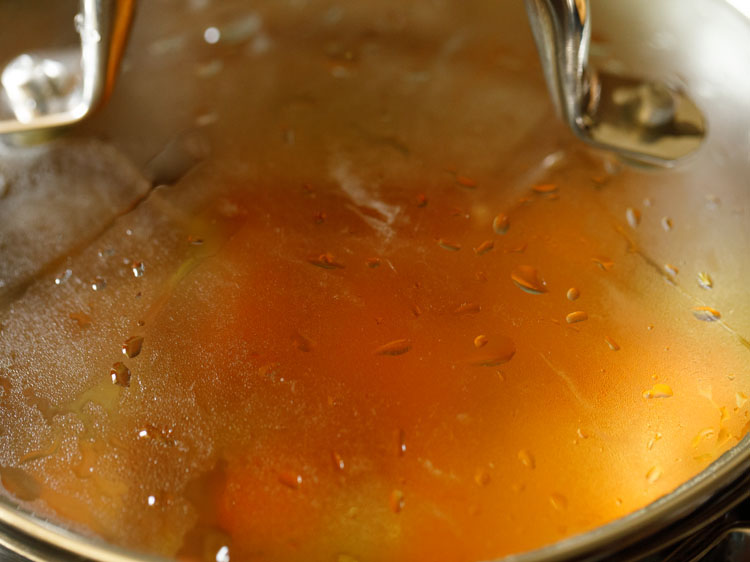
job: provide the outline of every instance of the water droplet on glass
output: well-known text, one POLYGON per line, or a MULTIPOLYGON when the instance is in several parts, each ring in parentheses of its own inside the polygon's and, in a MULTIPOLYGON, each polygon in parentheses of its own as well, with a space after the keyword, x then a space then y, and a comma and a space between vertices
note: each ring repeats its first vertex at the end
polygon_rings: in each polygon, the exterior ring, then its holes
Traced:
POLYGON ((661 225, 664 231, 671 231, 673 227, 673 223, 671 219, 667 217, 663 217, 661 220, 661 225))
POLYGON ((651 451, 656 442, 662 438, 662 434, 660 432, 656 432, 653 437, 649 440, 647 444, 647 449, 651 451))
POLYGON ((580 293, 578 289, 574 287, 572 287, 567 291, 566 296, 568 300, 573 301, 577 300, 580 296, 580 293))
POLYGON ((581 428, 578 428, 576 432, 579 438, 582 439, 588 439, 589 436, 588 433, 581 428))
POLYGON ((141 351, 144 338, 141 336, 133 336, 124 341, 122 346, 122 350, 123 354, 130 358, 133 358, 139 355, 141 351))
POLYGON ((130 385, 131 373, 125 364, 121 362, 117 362, 113 364, 110 370, 110 374, 112 383, 120 386, 127 387, 130 385))
POLYGON ((702 321, 711 322, 719 320, 721 316, 720 312, 712 308, 705 306, 701 306, 699 307, 695 307, 691 310, 695 318, 702 321))
POLYGON ((559 511, 563 511, 567 508, 568 504, 567 498, 561 494, 554 493, 549 496, 550 503, 555 510, 559 511))
POLYGON ((371 257, 366 259, 366 263, 368 267, 373 269, 379 267, 381 263, 380 259, 376 257, 371 257))
POLYGON ((228 546, 223 545, 216 551, 215 558, 215 562, 230 562, 231 558, 230 557, 230 550, 228 546))
POLYGON ((74 312, 69 314, 69 318, 77 322, 79 328, 85 328, 91 325, 92 321, 91 317, 87 314, 82 312, 74 312))
POLYGON ((411 349, 411 342, 407 339, 398 339, 387 343, 379 347, 375 350, 375 354, 379 355, 396 356, 406 353, 411 349))
POLYGON ((542 184, 532 187, 532 190, 536 193, 545 194, 549 194, 554 192, 558 190, 558 186, 554 184, 549 183, 547 184, 542 184))
POLYGON ((737 407, 740 408, 748 401, 748 395, 742 392, 737 392, 735 396, 735 399, 737 407))
POLYGON ((679 269, 675 266, 671 264, 665 264, 664 267, 665 272, 674 277, 675 276, 679 273, 679 269))
POLYGON ((620 348, 619 344, 612 338, 609 336, 605 336, 604 340, 612 351, 618 351, 620 348))
POLYGON ((693 448, 697 448, 701 443, 701 442, 705 440, 710 439, 715 436, 715 432, 713 428, 706 428, 700 431, 696 435, 692 440, 691 445, 693 448))
POLYGON ((389 499, 389 505, 391 510, 395 513, 400 513, 403 509, 405 504, 404 493, 400 490, 396 489, 391 492, 389 499))
POLYGON ((481 306, 475 303, 463 303, 457 307, 453 312, 453 313, 457 315, 470 314, 475 314, 481 312, 481 306))
POLYGON ((96 291, 100 291, 104 289, 106 286, 106 281, 102 278, 97 276, 94 280, 92 280, 90 285, 91 285, 92 290, 96 291))
POLYGON ((569 324, 577 323, 588 319, 588 314, 584 311, 574 311, 576 312, 569 313, 566 317, 566 322, 569 324))
POLYGON ((709 274, 705 272, 699 272, 697 276, 698 283, 700 287, 706 290, 711 290, 713 287, 713 281, 709 274))
POLYGON ((457 175, 456 178, 456 182, 461 186, 466 188, 473 189, 477 187, 478 185, 477 181, 465 176, 457 175))
POLYGON ((652 484, 656 482, 660 478, 662 474, 662 468, 658 465, 654 465, 656 466, 651 467, 646 474, 646 478, 647 482, 652 484))
POLYGON ((149 506, 153 506, 156 504, 156 500, 155 496, 151 495, 149 495, 147 499, 147 503, 149 506))
POLYGON ((295 490, 299 488, 302 483, 302 476, 295 472, 286 470, 280 473, 278 477, 279 482, 285 486, 291 489, 295 490))
POLYGON ((453 251, 458 251, 461 249, 461 245, 456 242, 446 240, 442 238, 438 240, 438 245, 442 248, 446 250, 453 251))
POLYGON ((540 278, 538 270, 535 267, 527 265, 520 265, 513 269, 511 273, 511 278, 514 284, 525 292, 532 294, 541 294, 547 292, 546 283, 540 278))
POLYGON ((398 447, 397 451, 399 456, 404 456, 407 448, 405 438, 405 432, 402 428, 398 432, 398 447))
POLYGON ((134 276, 134 277, 139 278, 143 276, 145 271, 145 267, 144 263, 139 261, 134 261, 131 269, 134 276))
POLYGON ((481 468, 476 471, 474 478, 475 483, 480 486, 486 486, 490 484, 491 480, 491 476, 487 470, 483 468, 481 468))
POLYGON ((493 221, 493 230, 496 234, 503 235, 507 233, 509 226, 509 219, 507 215, 503 214, 498 214, 493 221))
POLYGON ((476 348, 480 348, 486 345, 489 341, 486 335, 479 335, 474 338, 473 343, 476 348))
POLYGON ((592 258, 592 260, 598 267, 604 271, 609 271, 613 267, 614 263, 610 258, 597 256, 592 258))
POLYGON ((60 285, 69 279, 72 275, 72 270, 70 269, 66 269, 63 273, 57 276, 54 281, 55 285, 60 285))
POLYGON ((639 210, 629 207, 626 210, 626 219, 630 227, 634 229, 637 228, 641 221, 641 214, 639 210))
POLYGON ((667 398, 673 396, 673 390, 669 385, 661 383, 656 384, 650 389, 643 392, 643 397, 647 399, 658 398, 667 398))
POLYGON ((213 26, 205 29, 203 35, 204 41, 209 44, 217 44, 221 37, 221 33, 219 29, 213 26))
POLYGON ((478 247, 474 248, 474 252, 479 256, 483 255, 490 251, 494 248, 494 244, 492 240, 487 240, 482 242, 478 247))
POLYGON ((517 456, 519 460, 526 468, 531 469, 535 469, 535 460, 531 453, 527 450, 523 449, 518 452, 517 456))
POLYGON ((335 257, 330 253, 325 253, 316 257, 308 259, 308 262, 313 265, 326 269, 337 269, 344 268, 344 265, 336 261, 335 257))
POLYGON ((334 466, 338 470, 343 471, 345 468, 345 463, 341 455, 334 451, 331 454, 332 461, 334 466))

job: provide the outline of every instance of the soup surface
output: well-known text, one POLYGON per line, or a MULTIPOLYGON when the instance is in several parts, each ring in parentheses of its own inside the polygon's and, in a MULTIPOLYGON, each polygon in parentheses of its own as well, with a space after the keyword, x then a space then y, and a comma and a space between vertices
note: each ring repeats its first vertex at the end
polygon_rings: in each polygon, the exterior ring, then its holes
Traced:
POLYGON ((327 2, 247 3, 157 2, 141 8, 124 73, 111 104, 76 137, 32 149, 0 148, 0 476, 5 493, 35 513, 125 548, 186 560, 474 561, 533 549, 609 522, 669 493, 738 442, 748 429, 750 303, 743 285, 748 273, 750 192, 736 179, 746 163, 711 140, 696 158, 673 171, 642 171, 581 147, 552 116, 520 5, 507 12, 481 3, 437 3, 430 10, 383 2, 346 7, 327 2))

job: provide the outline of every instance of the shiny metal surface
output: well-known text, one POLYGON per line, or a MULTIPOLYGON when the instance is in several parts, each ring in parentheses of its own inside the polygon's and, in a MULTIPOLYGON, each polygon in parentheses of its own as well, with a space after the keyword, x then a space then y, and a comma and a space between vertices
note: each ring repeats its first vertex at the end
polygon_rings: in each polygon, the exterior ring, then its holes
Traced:
MULTIPOLYGON (((717 489, 748 472, 750 465, 750 442, 746 437, 739 445, 723 456, 697 477, 663 498, 643 509, 627 517, 595 530, 537 551, 507 558, 514 561, 549 560, 561 560, 575 558, 601 559, 609 556, 614 548, 620 548, 660 531, 673 522, 688 515, 715 497, 717 489)), ((21 511, 11 502, 0 500, 0 521, 14 532, 0 532, 0 543, 32 559, 45 560, 70 559, 68 553, 76 552, 88 560, 146 560, 147 558, 117 549, 92 539, 85 538, 45 523, 21 511), (54 549, 43 545, 55 545, 54 549)), ((740 145, 739 150, 748 149, 740 145)))
POLYGON ((134 6, 133 0, 81 0, 79 12, 73 20, 80 38, 80 61, 75 53, 31 54, 21 54, 9 64, 2 74, 4 101, 0 97, 0 102, 9 106, 0 115, 0 135, 29 135, 69 126, 86 118, 104 102, 111 92, 128 33, 134 6), (8 108, 13 112, 13 118, 9 115, 8 108))
POLYGON ((526 6, 548 88, 558 113, 579 138, 597 147, 613 151, 630 159, 652 165, 668 166, 698 149, 706 133, 706 124, 701 111, 685 93, 662 82, 646 81, 640 78, 624 77, 591 68, 588 64, 591 29, 591 12, 587 0, 526 0, 526 6))

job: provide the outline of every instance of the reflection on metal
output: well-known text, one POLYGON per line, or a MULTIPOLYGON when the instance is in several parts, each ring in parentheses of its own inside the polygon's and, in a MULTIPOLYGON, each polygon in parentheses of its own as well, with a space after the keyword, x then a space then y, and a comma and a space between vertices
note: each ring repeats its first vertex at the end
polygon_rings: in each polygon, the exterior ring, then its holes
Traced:
POLYGON ((614 151, 629 159, 646 164, 668 166, 677 160, 695 151, 701 144, 706 132, 706 125, 701 111, 684 93, 659 82, 647 82, 637 78, 623 77, 597 71, 587 66, 590 37, 590 14, 587 0, 526 0, 527 10, 549 90, 558 112, 579 138, 595 146, 614 151))
POLYGON ((31 136, 35 138, 52 130, 71 125, 83 119, 104 102, 111 92, 117 70, 124 48, 132 17, 134 0, 81 0, 80 11, 73 20, 81 39, 80 54, 74 50, 51 54, 26 53, 18 56, 7 65, 0 76, 0 135, 24 135, 26 140, 31 136))

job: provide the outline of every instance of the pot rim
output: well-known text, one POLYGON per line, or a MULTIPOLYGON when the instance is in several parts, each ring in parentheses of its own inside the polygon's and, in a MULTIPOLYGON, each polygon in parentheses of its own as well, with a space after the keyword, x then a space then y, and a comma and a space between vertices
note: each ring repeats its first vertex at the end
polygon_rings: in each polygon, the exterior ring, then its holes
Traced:
MULTIPOLYGON (((625 516, 593 529, 537 549, 500 558, 498 562, 553 562, 577 558, 600 558, 642 539, 657 533, 676 521, 687 516, 709 500, 722 488, 750 471, 750 433, 737 444, 692 478, 669 493, 649 504, 625 516)), ((80 535, 57 524, 39 518, 7 497, 0 497, 0 524, 17 533, 17 537, 0 529, 0 544, 12 551, 31 560, 50 561, 53 554, 73 554, 98 562, 158 562, 166 560, 162 557, 146 554, 109 544, 100 539, 80 535)))

